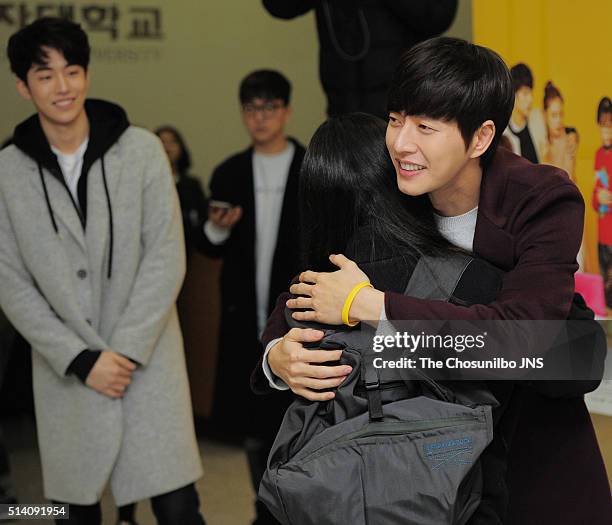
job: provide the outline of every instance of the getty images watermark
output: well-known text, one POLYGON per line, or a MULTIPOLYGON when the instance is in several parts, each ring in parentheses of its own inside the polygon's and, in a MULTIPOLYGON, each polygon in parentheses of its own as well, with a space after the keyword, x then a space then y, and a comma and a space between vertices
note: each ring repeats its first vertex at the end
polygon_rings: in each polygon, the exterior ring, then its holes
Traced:
MULTIPOLYGON (((373 351, 379 353, 386 349, 403 350, 413 354, 423 350, 451 350, 458 353, 471 350, 486 349, 487 332, 466 335, 462 334, 432 334, 421 330, 421 333, 397 332, 393 334, 374 334, 372 347, 373 351)), ((474 360, 464 360, 454 356, 450 356, 444 359, 437 359, 427 356, 419 357, 401 357, 395 360, 389 360, 382 357, 373 358, 373 364, 375 368, 439 369, 471 368, 498 369, 518 368, 527 369, 542 369, 544 365, 544 357, 522 357, 520 362, 502 357, 494 357, 490 359, 482 358, 474 360)))
POLYGON ((420 369, 436 380, 592 380, 610 379, 612 375, 604 366, 607 349, 606 335, 601 324, 591 321, 574 320, 570 321, 439 321, 389 321, 362 323, 360 329, 344 336, 346 346, 353 346, 368 355, 368 359, 377 370, 385 372, 385 377, 407 380, 414 377, 410 370, 420 369))

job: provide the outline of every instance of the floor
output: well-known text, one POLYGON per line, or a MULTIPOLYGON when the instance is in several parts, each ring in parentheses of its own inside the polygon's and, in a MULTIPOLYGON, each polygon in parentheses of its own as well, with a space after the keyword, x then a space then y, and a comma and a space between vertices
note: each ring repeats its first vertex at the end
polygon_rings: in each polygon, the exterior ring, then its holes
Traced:
MULTIPOLYGON (((201 508, 208 525, 249 525, 254 517, 254 510, 253 506, 254 494, 251 488, 245 455, 240 447, 221 443, 208 439, 201 439, 200 444, 200 451, 206 475, 196 484, 201 501, 201 508)), ((2 422, 4 435, 11 462, 13 483, 20 503, 42 503, 46 501, 43 496, 40 467, 36 442, 34 424, 28 416, 2 422)), ((104 525, 114 525, 116 520, 115 509, 111 494, 107 492, 102 499, 104 525)), ((148 502, 138 504, 136 515, 139 525, 155 525, 155 521, 148 502)), ((48 520, 29 520, 28 524, 51 524, 48 520)))
MULTIPOLYGON (((245 455, 240 447, 221 443, 210 439, 201 439, 200 450, 204 465, 205 475, 196 485, 202 501, 201 508, 209 525, 249 525, 253 518, 253 493, 250 486, 245 455)), ((13 468, 13 480, 20 503, 44 503, 41 484, 40 466, 36 444, 34 424, 27 416, 3 421, 3 429, 13 468)), ((610 482, 612 486, 612 417, 593 414, 593 420, 608 470, 610 482)), ((116 517, 111 495, 107 493, 103 499, 104 525, 114 525, 116 517)), ((140 503, 137 510, 137 517, 139 525, 154 525, 155 521, 147 503, 140 503)), ((32 524, 47 524, 52 522, 43 520, 27 521, 32 524)))

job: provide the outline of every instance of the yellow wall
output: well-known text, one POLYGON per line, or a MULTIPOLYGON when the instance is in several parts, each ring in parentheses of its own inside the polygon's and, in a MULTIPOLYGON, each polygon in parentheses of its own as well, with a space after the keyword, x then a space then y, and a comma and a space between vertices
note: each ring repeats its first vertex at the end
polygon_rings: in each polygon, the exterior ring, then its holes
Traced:
POLYGON ((597 106, 602 96, 612 96, 612 69, 609 58, 612 43, 609 29, 612 18, 612 3, 608 0, 591 0, 580 2, 573 0, 473 0, 473 34, 474 42, 490 47, 500 53, 509 66, 522 62, 528 64, 534 74, 534 107, 542 107, 544 85, 550 79, 559 88, 565 100, 565 125, 577 127, 580 137, 576 170, 578 183, 587 204, 585 238, 589 253, 590 271, 597 272, 596 257, 597 231, 596 215, 590 204, 594 180, 593 165, 595 152, 601 145, 596 119, 597 106))

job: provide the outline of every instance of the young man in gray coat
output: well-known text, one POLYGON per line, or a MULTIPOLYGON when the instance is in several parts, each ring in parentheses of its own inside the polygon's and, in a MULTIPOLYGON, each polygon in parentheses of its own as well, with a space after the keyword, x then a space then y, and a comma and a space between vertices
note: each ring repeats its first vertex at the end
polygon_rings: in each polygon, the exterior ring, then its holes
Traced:
POLYGON ((194 430, 181 335, 175 305, 184 274, 184 247, 180 211, 168 162, 158 139, 148 131, 131 126, 120 106, 97 100, 87 100, 89 49, 87 36, 78 25, 62 19, 41 19, 15 33, 9 40, 8 55, 20 95, 33 103, 38 113, 16 127, 13 145, 0 152, 0 304, 9 319, 33 346, 33 382, 45 495, 52 500, 70 504, 70 523, 92 525, 102 523, 99 501, 108 482, 119 506, 150 497, 159 524, 203 524, 194 483, 202 474, 194 430))

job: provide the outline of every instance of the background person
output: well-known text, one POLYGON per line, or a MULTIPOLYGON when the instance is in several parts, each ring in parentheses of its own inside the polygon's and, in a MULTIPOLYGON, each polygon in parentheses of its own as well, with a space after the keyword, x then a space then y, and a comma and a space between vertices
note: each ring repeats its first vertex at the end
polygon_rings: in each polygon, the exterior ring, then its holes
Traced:
POLYGON ((612 100, 608 97, 603 97, 600 102, 597 111, 597 121, 600 131, 602 144, 595 154, 594 170, 596 179, 592 199, 592 205, 598 216, 598 248, 600 272, 604 282, 605 300, 609 318, 612 314, 612 180, 612 100))
POLYGON ((515 102, 509 122, 503 136, 511 142, 511 150, 534 163, 538 163, 546 148, 546 130, 542 112, 533 108, 533 79, 532 72, 526 64, 520 63, 510 68, 515 95, 515 102))
POLYGON ((403 52, 419 42, 441 34, 449 28, 456 15, 457 0, 307 0, 263 0, 263 5, 273 16, 284 19, 291 19, 302 15, 314 9, 319 40, 319 76, 327 98, 327 115, 332 116, 359 111, 370 113, 386 119, 386 97, 394 68, 403 52))
POLYGON ((0 305, 12 324, 31 343, 37 427, 46 498, 69 504, 70 523, 88 525, 101 524, 100 498, 108 483, 119 506, 150 497, 158 524, 204 525, 194 484, 202 472, 194 430, 182 342, 175 303, 184 275, 184 249, 179 207, 166 157, 158 139, 148 131, 131 126, 123 109, 110 102, 88 99, 90 47, 87 36, 79 25, 62 18, 42 18, 14 33, 8 41, 8 56, 19 94, 34 105, 36 113, 15 128, 12 145, 0 151, 0 305))
MULTIPOLYGON (((285 289, 298 270, 299 236, 297 201, 298 180, 304 149, 298 142, 286 136, 285 129, 291 113, 290 100, 291 84, 280 72, 268 70, 257 70, 246 76, 241 82, 239 92, 243 121, 252 143, 247 149, 228 158, 214 170, 210 183, 210 216, 204 227, 202 250, 206 255, 224 259, 221 274, 221 323, 219 335, 219 350, 212 419, 217 427, 246 437, 245 445, 253 487, 256 493, 267 462, 267 456, 286 408, 292 399, 288 393, 265 400, 258 399, 249 389, 249 376, 263 350, 259 338, 276 297, 285 289)), ((257 502, 257 516, 255 524, 277 523, 265 506, 257 502)))
POLYGON ((545 85, 543 104, 547 133, 547 145, 542 161, 562 169, 567 172, 573 182, 576 182, 575 165, 578 142, 578 135, 576 129, 571 127, 566 127, 564 123, 564 100, 558 88, 550 81, 545 85))
MULTIPOLYGON (((545 87, 543 106, 547 131, 547 140, 542 162, 558 167, 567 172, 571 180, 576 184, 576 156, 578 144, 578 134, 575 128, 564 126, 564 100, 559 90, 550 80, 545 87)), ((578 256, 579 270, 584 272, 590 267, 588 259, 588 252, 584 247, 584 234, 578 256)))
POLYGON ((154 132, 160 139, 169 160, 179 199, 183 220, 183 229, 185 237, 185 247, 188 260, 196 244, 195 236, 200 234, 198 229, 204 221, 207 215, 207 206, 206 199, 199 180, 188 173, 191 166, 191 156, 188 148, 180 132, 172 126, 166 125, 158 128, 154 132))

